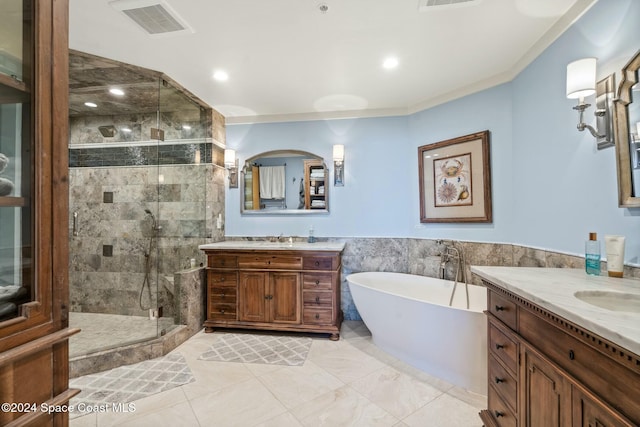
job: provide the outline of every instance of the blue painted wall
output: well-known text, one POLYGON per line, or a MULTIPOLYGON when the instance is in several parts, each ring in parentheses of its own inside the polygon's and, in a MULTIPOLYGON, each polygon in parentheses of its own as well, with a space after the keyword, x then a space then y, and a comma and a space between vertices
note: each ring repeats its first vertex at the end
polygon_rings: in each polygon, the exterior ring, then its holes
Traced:
MULTIPOLYGON (((573 60, 589 56, 597 56, 599 78, 620 69, 640 47, 640 26, 634 18, 640 16, 640 0, 601 0, 595 5, 511 82, 405 117, 394 117, 227 126, 227 145, 237 150, 241 161, 263 151, 288 148, 310 151, 331 161, 332 144, 345 144, 345 187, 330 187, 330 215, 308 217, 253 217, 239 215, 240 191, 227 189, 226 232, 227 236, 262 236, 282 233, 304 236, 312 223, 318 236, 450 238, 473 241, 512 243, 583 255, 585 239, 590 231, 596 231, 602 239, 605 234, 621 234, 627 236, 626 261, 637 264, 640 253, 640 209, 617 208, 617 188, 614 147, 598 151, 591 135, 576 131, 578 116, 572 108, 576 101, 565 98, 566 65, 573 60), (419 217, 418 168, 417 147, 427 144, 487 129, 491 131, 491 151, 493 218, 492 224, 420 224, 419 217)), ((593 106, 585 117, 594 123, 593 106)))

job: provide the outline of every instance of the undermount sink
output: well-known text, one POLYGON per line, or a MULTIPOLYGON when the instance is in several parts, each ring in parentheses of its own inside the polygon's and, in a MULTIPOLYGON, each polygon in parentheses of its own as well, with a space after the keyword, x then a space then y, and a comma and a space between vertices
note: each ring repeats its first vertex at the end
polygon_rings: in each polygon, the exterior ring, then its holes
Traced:
POLYGON ((607 310, 621 312, 640 313, 640 295, 635 294, 607 291, 579 291, 574 293, 574 296, 584 302, 607 310))

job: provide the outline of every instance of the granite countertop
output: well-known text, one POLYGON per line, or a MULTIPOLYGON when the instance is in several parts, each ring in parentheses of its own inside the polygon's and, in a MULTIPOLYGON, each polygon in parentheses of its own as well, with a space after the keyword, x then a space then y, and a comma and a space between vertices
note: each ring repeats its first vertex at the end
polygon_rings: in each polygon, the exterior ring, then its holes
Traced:
POLYGON ((287 242, 249 241, 224 241, 220 242, 199 245, 199 250, 217 249, 240 250, 288 250, 311 251, 342 251, 345 246, 345 242, 318 242, 314 243, 300 242, 295 242, 291 243, 287 242))
POLYGON ((606 275, 596 276, 587 275, 582 269, 471 266, 471 271, 479 276, 560 316, 599 335, 604 338, 640 356, 640 280, 625 278, 611 278, 606 275), (623 295, 623 301, 611 301, 607 304, 618 309, 612 310, 597 306, 579 299, 574 295, 578 292, 602 298, 604 291, 623 295), (625 311, 619 311, 624 303, 625 311))

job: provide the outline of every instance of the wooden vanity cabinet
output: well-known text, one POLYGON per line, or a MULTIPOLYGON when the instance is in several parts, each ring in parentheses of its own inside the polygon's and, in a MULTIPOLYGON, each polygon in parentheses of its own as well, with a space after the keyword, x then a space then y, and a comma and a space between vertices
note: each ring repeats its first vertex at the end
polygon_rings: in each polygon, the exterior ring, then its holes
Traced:
POLYGON ((338 340, 343 313, 340 308, 340 285, 341 253, 333 251, 259 250, 239 250, 218 249, 205 251, 207 255, 207 317, 204 323, 206 333, 218 328, 239 328, 324 333, 330 333, 331 339, 338 340))
POLYGON ((488 288, 488 305, 486 313, 488 318, 488 407, 479 414, 485 426, 538 427, 587 427, 640 426, 640 357, 598 335, 488 281, 482 280, 488 288))

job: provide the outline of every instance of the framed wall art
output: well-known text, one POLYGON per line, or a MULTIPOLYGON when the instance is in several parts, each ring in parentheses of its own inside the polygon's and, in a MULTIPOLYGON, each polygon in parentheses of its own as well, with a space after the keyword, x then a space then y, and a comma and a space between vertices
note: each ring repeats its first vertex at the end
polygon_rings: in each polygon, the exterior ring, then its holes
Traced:
POLYGON ((490 155, 489 130, 418 147, 420 206, 420 223, 454 222, 492 222, 490 155))

